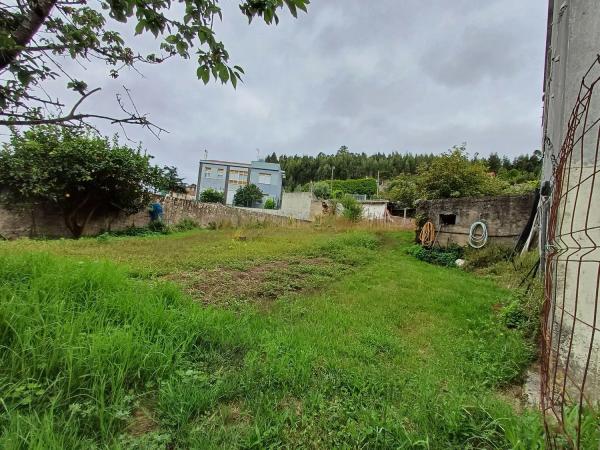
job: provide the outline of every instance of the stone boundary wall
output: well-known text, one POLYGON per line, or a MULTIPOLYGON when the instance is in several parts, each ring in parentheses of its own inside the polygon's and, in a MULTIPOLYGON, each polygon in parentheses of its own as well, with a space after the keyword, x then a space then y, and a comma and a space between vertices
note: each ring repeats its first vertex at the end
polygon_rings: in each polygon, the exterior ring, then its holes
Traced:
MULTIPOLYGON (((292 218, 267 214, 260 210, 243 209, 211 203, 201 203, 193 200, 170 197, 161 198, 163 205, 164 215, 163 220, 169 225, 174 225, 185 219, 191 219, 197 222, 201 226, 207 226, 211 223, 222 225, 230 225, 235 227, 251 223, 266 222, 278 225, 286 225, 292 222, 304 222, 292 218)), ((6 239, 13 239, 21 237, 71 237, 71 233, 65 225, 62 215, 59 211, 39 207, 33 208, 23 207, 7 208, 0 205, 0 236, 6 239)), ((147 225, 150 221, 148 211, 142 211, 132 215, 120 214, 94 218, 88 224, 84 232, 84 236, 93 236, 108 231, 117 231, 133 226, 141 227, 147 225)))

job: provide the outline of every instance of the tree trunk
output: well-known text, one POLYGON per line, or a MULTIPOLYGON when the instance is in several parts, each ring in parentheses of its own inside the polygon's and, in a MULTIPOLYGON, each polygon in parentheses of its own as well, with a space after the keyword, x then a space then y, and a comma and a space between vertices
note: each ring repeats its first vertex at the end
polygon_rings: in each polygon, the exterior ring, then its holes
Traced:
POLYGON ((65 209, 63 213, 65 225, 76 239, 80 238, 86 226, 100 205, 96 204, 88 209, 86 207, 90 199, 90 194, 88 193, 79 204, 75 205, 72 209, 65 209), (84 213, 83 221, 79 224, 78 217, 81 211, 84 213))
POLYGON ((41 26, 50 14, 57 1, 58 0, 34 0, 31 4, 30 11, 25 11, 25 15, 22 21, 11 35, 16 44, 16 48, 0 51, 0 70, 4 69, 15 60, 18 56, 31 41, 41 26))

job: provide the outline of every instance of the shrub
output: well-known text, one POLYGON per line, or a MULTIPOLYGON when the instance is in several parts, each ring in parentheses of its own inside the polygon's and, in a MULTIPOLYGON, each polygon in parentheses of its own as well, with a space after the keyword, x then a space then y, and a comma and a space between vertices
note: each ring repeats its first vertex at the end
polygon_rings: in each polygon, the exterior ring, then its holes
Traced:
POLYGON ((342 215, 346 218, 352 221, 357 221, 361 219, 363 210, 362 206, 356 199, 349 195, 345 195, 340 201, 341 204, 344 208, 342 215))
POLYGON ((148 235, 153 233, 146 227, 142 227, 130 226, 122 230, 115 231, 109 232, 113 236, 143 236, 148 235))
POLYGON ((454 267, 456 260, 462 257, 464 252, 462 248, 458 246, 450 246, 446 248, 428 248, 416 244, 408 248, 407 252, 418 259, 433 264, 449 267, 454 267))
POLYGON ((501 261, 507 260, 511 253, 511 249, 496 245, 490 244, 483 248, 479 249, 475 249, 469 248, 465 255, 466 262, 464 268, 467 270, 474 270, 488 267, 501 261))
POLYGON ((200 202, 211 203, 225 203, 224 193, 211 188, 201 191, 199 198, 200 202))
POLYGON ((195 220, 188 218, 183 218, 179 223, 174 226, 175 231, 188 231, 194 229, 199 228, 199 224, 195 220))
POLYGON ((235 206, 253 207, 255 203, 259 202, 262 200, 264 193, 254 184, 249 184, 239 188, 234 196, 233 202, 235 206))
POLYGON ((264 205, 264 209, 268 209, 272 210, 276 208, 276 203, 274 199, 273 198, 269 198, 265 201, 264 205))
POLYGON ((314 184, 313 189, 313 194, 319 199, 325 200, 330 198, 332 193, 331 188, 329 183, 325 182, 318 182, 314 184))
POLYGON ((158 220, 157 221, 153 221, 148 224, 148 230, 155 233, 163 234, 167 234, 171 231, 166 223, 162 221, 158 220))

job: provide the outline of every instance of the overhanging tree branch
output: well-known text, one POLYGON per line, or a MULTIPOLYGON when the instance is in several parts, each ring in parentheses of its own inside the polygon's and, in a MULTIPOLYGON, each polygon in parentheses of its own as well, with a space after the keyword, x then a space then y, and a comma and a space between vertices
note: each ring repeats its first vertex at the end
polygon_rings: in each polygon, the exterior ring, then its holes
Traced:
MULTIPOLYGON (((140 74, 138 64, 157 64, 177 55, 185 59, 193 58, 197 60, 196 77, 205 84, 212 79, 231 84, 235 88, 244 73, 242 67, 229 64, 229 55, 223 43, 218 40, 213 27, 214 17, 223 20, 219 0, 181 0, 183 14, 171 10, 171 0, 97 0, 101 8, 88 7, 85 0, 18 0, 7 3, 0 0, 0 119, 0 125, 30 125, 53 124, 71 127, 88 119, 102 119, 119 124, 137 124, 161 131, 160 127, 155 127, 133 107, 133 113, 127 113, 120 101, 119 105, 126 114, 122 119, 92 113, 88 114, 75 112, 81 103, 95 91, 87 92, 87 83, 74 74, 75 70, 65 70, 64 60, 71 59, 84 69, 91 60, 100 61, 108 66, 108 77, 117 78, 123 68, 131 68, 140 74), (68 115, 63 114, 61 100, 45 100, 39 92, 45 93, 44 82, 68 77, 66 88, 80 92, 82 96, 68 115), (159 44, 155 53, 143 55, 130 48, 119 30, 110 26, 112 20, 130 24, 137 34, 151 33, 159 44)), ((295 18, 298 10, 305 11, 310 0, 236 0, 242 13, 250 20, 260 16, 267 24, 278 23, 278 9, 287 9, 295 18)))

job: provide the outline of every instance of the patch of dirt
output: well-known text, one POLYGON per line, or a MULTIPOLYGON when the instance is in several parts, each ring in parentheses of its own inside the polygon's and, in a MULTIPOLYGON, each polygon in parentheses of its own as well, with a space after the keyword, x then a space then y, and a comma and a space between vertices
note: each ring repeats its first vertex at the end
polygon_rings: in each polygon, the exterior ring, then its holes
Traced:
POLYGON ((243 410, 241 403, 233 402, 226 405, 222 410, 223 417, 223 421, 225 425, 231 425, 243 423, 249 423, 250 419, 249 415, 243 410))
POLYGON ((303 402, 299 399, 294 397, 286 396, 280 401, 279 406, 283 409, 293 410, 297 416, 301 416, 303 411, 303 402))
POLYGON ((492 310, 496 313, 498 313, 503 309, 504 305, 505 304, 500 303, 496 303, 492 305, 492 310))
POLYGON ((498 392, 499 396, 511 406, 515 412, 519 414, 523 412, 527 403, 527 396, 522 385, 512 385, 506 387, 498 392))
POLYGON ((226 304, 240 302, 257 302, 274 300, 286 294, 314 288, 318 278, 326 279, 332 268, 343 269, 341 265, 328 258, 318 257, 310 258, 295 258, 256 264, 243 270, 229 267, 219 267, 208 270, 199 270, 169 274, 164 278, 182 285, 187 293, 204 304, 226 304))
POLYGON ((158 429, 158 422, 154 418, 149 407, 147 406, 140 406, 134 410, 131 418, 126 428, 128 434, 134 437, 139 437, 158 429))

